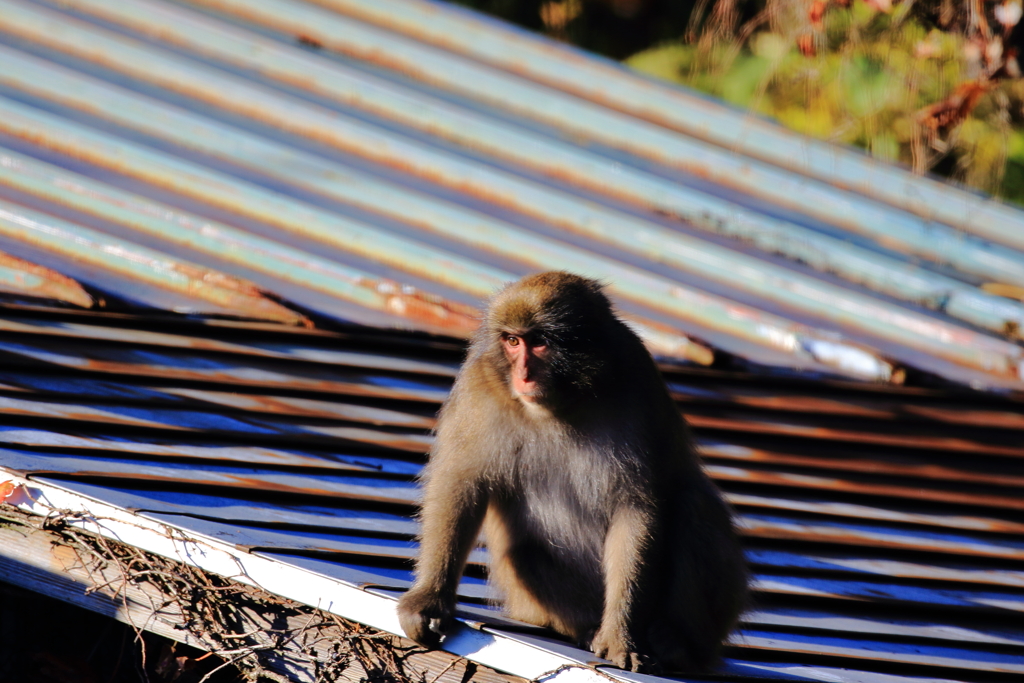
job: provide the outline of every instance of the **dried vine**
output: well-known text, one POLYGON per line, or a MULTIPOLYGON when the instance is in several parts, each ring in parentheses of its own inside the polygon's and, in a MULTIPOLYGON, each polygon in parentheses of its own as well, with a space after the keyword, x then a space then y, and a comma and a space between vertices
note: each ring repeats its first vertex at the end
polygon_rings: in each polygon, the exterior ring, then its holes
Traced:
MULTIPOLYGON (((54 544, 72 549, 79 568, 87 574, 91 584, 86 593, 100 592, 122 601, 130 622, 127 587, 146 588, 150 620, 162 618, 187 635, 186 641, 220 658, 223 662, 201 678, 203 683, 220 670, 234 666, 246 681, 283 683, 292 679, 281 671, 296 673, 300 679, 323 683, 342 681, 368 681, 372 683, 429 683, 422 672, 410 670, 405 660, 420 648, 403 646, 400 639, 322 611, 210 573, 196 567, 173 561, 81 529, 75 522, 90 519, 69 511, 56 511, 43 519, 3 505, 2 512, 0 522, 49 531, 54 544)), ((149 624, 129 623, 139 640, 149 624)))

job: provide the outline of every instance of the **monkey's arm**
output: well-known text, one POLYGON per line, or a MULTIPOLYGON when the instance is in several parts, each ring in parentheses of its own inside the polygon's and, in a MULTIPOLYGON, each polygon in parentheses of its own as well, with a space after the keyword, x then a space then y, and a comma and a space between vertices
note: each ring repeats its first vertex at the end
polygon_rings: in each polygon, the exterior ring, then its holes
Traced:
POLYGON ((439 645, 441 637, 453 624, 457 589, 465 563, 478 535, 487 505, 487 497, 479 477, 472 472, 445 467, 445 460, 458 462, 457 454, 450 454, 448 459, 435 454, 439 466, 431 472, 427 483, 421 517, 422 524, 421 543, 414 586, 401 599, 398 606, 400 622, 407 635, 424 646, 433 648, 439 645))
POLYGON ((604 542, 603 566, 605 581, 605 600, 601 625, 592 642, 591 648, 596 655, 611 660, 619 667, 628 670, 639 671, 642 664, 634 637, 632 620, 643 556, 651 540, 650 533, 653 515, 641 507, 623 503, 614 513, 604 542))

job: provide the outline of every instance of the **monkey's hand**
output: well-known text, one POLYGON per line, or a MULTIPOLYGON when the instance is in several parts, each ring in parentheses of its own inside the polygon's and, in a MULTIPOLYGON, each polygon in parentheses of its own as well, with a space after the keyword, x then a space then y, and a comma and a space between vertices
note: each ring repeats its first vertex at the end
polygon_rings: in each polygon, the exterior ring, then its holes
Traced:
POLYGON ((450 629, 454 622, 454 600, 444 598, 436 592, 418 590, 414 588, 405 594, 398 602, 398 614, 402 628, 409 637, 425 647, 433 649, 439 646, 443 635, 450 629))
POLYGON ((620 668, 634 672, 649 671, 653 668, 648 658, 639 654, 633 640, 624 630, 603 627, 595 634, 590 648, 597 656, 611 661, 620 668))

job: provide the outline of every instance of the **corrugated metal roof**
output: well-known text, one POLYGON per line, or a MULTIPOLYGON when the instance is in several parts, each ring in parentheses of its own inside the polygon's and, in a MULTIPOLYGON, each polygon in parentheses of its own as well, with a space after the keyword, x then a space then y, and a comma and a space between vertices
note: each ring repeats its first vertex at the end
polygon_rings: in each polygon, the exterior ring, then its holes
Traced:
POLYGON ((1024 285, 1023 212, 821 143, 810 141, 686 91, 639 77, 622 67, 446 5, 400 0, 367 6, 342 0, 124 0, 1 1, 0 22, 0 249, 76 280, 108 302, 302 324, 335 319, 466 336, 482 300, 502 282, 539 269, 566 268, 605 279, 619 304, 662 355, 708 364, 714 351, 753 363, 897 382, 916 370, 981 387, 1019 389, 1022 353, 1018 342, 1024 304, 982 291, 980 282, 1024 285))
MULTIPOLYGON (((1005 681, 1024 671, 1024 454, 1020 332, 1024 305, 980 289, 982 282, 1024 285, 1024 212, 805 138, 686 91, 641 78, 614 64, 450 6, 411 0, 118 0, 0 0, 0 468, 65 503, 104 509, 137 527, 168 525, 223 551, 285 595, 314 606, 345 593, 341 613, 379 628, 395 629, 390 598, 407 585, 414 548, 416 487, 436 409, 447 393, 482 300, 502 282, 538 269, 565 268, 605 279, 621 310, 661 355, 689 362, 665 367, 670 387, 699 438, 707 469, 738 509, 758 599, 730 647, 721 677, 884 683, 912 680, 1005 681)), ((449 651, 531 679, 593 656, 532 631, 509 630, 486 603, 480 552, 461 587, 464 615, 485 625, 445 642, 449 651)), ((652 678, 605 670, 638 683, 652 678)))
MULTIPOLYGON (((205 323, 103 314, 22 310, 4 315, 0 356, 0 469, 50 491, 68 491, 195 536, 214 539, 246 557, 258 557, 304 576, 316 576, 386 597, 408 585, 414 552, 416 485, 435 411, 446 393, 462 349, 396 333, 346 335, 245 323, 205 323)), ((881 682, 933 680, 1008 681, 1024 672, 1024 404, 1000 396, 957 390, 899 388, 838 381, 785 379, 697 368, 666 371, 671 390, 697 434, 707 470, 737 509, 744 544, 755 572, 755 603, 728 647, 724 680, 749 678, 881 682)), ((487 605, 477 552, 461 592, 463 614, 509 642, 533 644, 563 662, 588 662, 587 654, 535 632, 507 631, 487 605)), ((527 658, 506 671, 532 678, 527 658)))

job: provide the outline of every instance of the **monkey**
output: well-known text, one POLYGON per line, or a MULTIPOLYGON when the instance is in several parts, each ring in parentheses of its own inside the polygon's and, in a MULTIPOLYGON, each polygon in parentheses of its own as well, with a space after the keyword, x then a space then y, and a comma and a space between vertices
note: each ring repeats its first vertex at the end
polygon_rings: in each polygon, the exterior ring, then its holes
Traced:
POLYGON ((704 671, 719 661, 721 646, 747 603, 748 571, 727 503, 701 467, 689 429, 669 393, 659 369, 637 335, 616 316, 600 282, 565 272, 549 272, 525 277, 497 292, 470 344, 467 355, 437 421, 435 441, 423 474, 420 544, 413 585, 398 602, 399 620, 407 636, 427 647, 436 647, 454 622, 456 591, 468 556, 482 528, 489 555, 488 578, 504 601, 504 610, 514 619, 555 630, 622 668, 634 671, 704 671))

